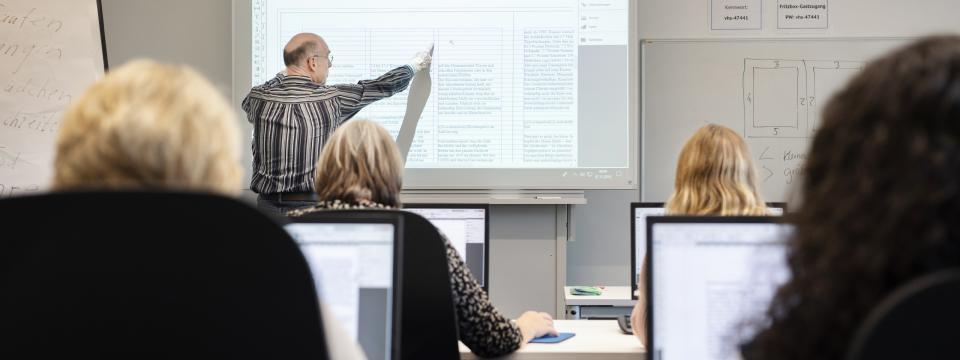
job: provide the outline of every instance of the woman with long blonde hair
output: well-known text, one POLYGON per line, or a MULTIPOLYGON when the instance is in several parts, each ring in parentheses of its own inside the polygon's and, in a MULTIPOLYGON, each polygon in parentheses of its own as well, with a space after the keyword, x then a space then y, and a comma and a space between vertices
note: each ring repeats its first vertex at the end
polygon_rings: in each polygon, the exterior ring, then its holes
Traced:
POLYGON ((666 204, 667 213, 675 215, 716 215, 725 216, 748 215, 767 215, 767 209, 759 193, 756 171, 745 142, 741 136, 729 128, 720 125, 710 124, 701 128, 690 137, 682 149, 677 166, 674 191, 666 204))
MULTIPOLYGON (((741 136, 729 128, 720 125, 710 124, 701 128, 689 138, 680 152, 676 173, 674 191, 665 205, 667 215, 747 216, 760 215, 769 215, 768 210, 759 192, 756 171, 746 144, 741 136)), ((643 281, 646 277, 647 257, 645 256, 641 270, 638 300, 631 314, 631 323, 634 334, 642 343, 646 344, 645 334, 646 324, 646 301, 643 281)))

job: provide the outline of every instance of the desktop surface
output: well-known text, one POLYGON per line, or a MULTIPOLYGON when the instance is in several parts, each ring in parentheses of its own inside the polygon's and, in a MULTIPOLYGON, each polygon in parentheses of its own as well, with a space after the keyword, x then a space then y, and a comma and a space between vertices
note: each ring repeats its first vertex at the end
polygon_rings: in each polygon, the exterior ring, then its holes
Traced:
POLYGON ((774 217, 649 217, 647 221, 649 254, 647 294, 650 300, 648 304, 648 335, 652 359, 705 360, 739 358, 739 345, 752 337, 777 287, 788 279, 789 273, 785 262, 786 240, 791 230, 791 226, 776 223, 774 217))
POLYGON ((310 223, 290 223, 284 227, 298 243, 311 269, 320 299, 325 303, 341 326, 360 344, 369 359, 391 359, 391 353, 395 351, 393 342, 395 313, 394 286, 397 278, 393 268, 396 258, 395 240, 396 228, 394 224, 384 223, 310 223))
MULTIPOLYGON (((503 359, 549 359, 553 360, 576 359, 625 359, 636 360, 645 358, 645 349, 634 335, 623 334, 620 330, 616 320, 554 320, 555 328, 560 332, 573 332, 575 336, 561 343, 549 344, 530 343, 513 353, 503 357, 503 359)), ((482 359, 472 353, 464 344, 460 343, 460 359, 482 359)))
POLYGON ((571 290, 575 286, 565 286, 564 293, 565 304, 569 306, 595 306, 632 307, 637 301, 631 298, 631 286, 604 286, 601 295, 577 295, 571 294, 571 290))

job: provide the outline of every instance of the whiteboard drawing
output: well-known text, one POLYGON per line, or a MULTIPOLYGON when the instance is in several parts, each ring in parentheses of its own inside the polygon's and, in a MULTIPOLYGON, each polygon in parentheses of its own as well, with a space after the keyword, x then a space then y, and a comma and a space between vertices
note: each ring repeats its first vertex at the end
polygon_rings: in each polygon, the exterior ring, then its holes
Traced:
POLYGON ((758 59, 744 58, 743 74, 744 135, 749 138, 811 138, 819 126, 823 106, 835 92, 839 90, 848 80, 863 68, 864 63, 859 61, 784 59, 758 59))

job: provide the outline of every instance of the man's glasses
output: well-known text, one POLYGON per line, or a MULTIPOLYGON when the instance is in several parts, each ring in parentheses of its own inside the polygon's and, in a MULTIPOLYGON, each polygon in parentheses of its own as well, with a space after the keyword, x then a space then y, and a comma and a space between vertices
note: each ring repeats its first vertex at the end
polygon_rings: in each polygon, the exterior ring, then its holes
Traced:
MULTIPOLYGON (((332 54, 328 54, 326 58, 328 61, 329 66, 333 67, 333 58, 332 54)), ((311 57, 323 58, 323 56, 319 55, 314 55, 311 57)))

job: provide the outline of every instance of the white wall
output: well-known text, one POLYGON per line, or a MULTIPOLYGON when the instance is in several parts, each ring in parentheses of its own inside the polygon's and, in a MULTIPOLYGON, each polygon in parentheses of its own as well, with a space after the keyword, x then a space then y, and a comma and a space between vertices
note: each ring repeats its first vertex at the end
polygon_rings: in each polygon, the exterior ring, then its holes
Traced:
POLYGON ((231 43, 231 0, 166 0, 162 1, 140 0, 102 0, 105 34, 109 63, 114 68, 132 59, 145 57, 167 62, 188 64, 209 78, 226 97, 232 92, 231 43))
POLYGON ((734 30, 712 31, 710 24, 711 0, 638 0, 640 38, 653 39, 717 38, 742 37, 883 37, 916 36, 932 32, 955 31, 958 25, 956 15, 960 7, 960 2, 953 0, 828 0, 829 12, 829 30, 778 30, 776 21, 778 0, 762 0, 763 15, 763 30, 734 30))
POLYGON ((630 221, 629 208, 631 202, 638 202, 640 198, 640 190, 594 190, 585 192, 589 204, 573 206, 573 240, 567 244, 567 275, 566 280, 568 285, 595 285, 624 286, 629 285, 630 271, 630 221))

